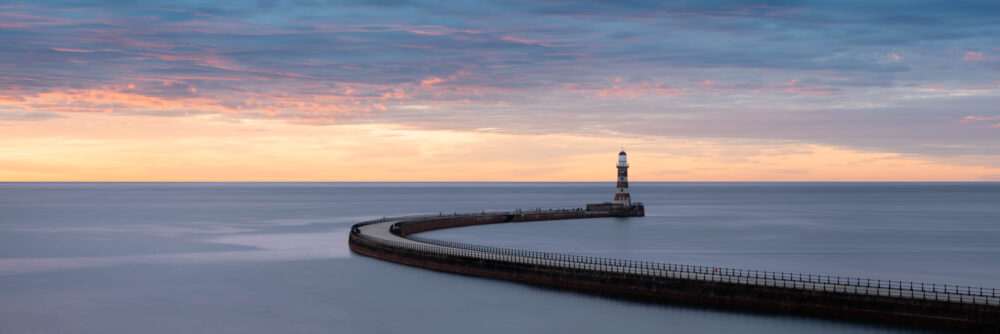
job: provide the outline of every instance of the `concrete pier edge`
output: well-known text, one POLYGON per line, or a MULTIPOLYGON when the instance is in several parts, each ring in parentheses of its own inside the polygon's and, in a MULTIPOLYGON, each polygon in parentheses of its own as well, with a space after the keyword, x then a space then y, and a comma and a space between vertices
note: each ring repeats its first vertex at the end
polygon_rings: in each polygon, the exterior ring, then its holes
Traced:
POLYGON ((479 250, 479 246, 451 247, 451 242, 415 238, 411 234, 433 230, 474 225, 572 219, 614 217, 615 213, 577 209, 560 210, 519 210, 504 212, 389 218, 355 224, 349 236, 349 247, 356 253, 392 262, 446 272, 513 281, 530 284, 652 302, 718 308, 756 313, 783 313, 929 329, 981 332, 1000 332, 1000 299, 986 298, 985 303, 955 302, 951 296, 945 296, 947 300, 928 300, 925 292, 922 299, 907 298, 901 293, 894 297, 890 291, 888 295, 866 294, 849 293, 849 289, 838 290, 833 283, 833 292, 802 289, 806 285, 778 286, 780 280, 758 279, 713 279, 714 275, 684 273, 655 269, 624 270, 616 265, 597 265, 577 264, 557 259, 554 253, 552 259, 529 258, 513 253, 497 255, 495 251, 479 250))

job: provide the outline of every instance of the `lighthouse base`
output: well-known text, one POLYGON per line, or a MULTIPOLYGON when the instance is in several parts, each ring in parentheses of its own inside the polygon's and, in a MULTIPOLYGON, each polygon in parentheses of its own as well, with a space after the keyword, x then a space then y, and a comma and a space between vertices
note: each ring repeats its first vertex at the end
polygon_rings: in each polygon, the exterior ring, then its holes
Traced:
POLYGON ((643 203, 632 203, 632 205, 627 206, 623 204, 617 203, 606 202, 604 203, 587 204, 586 211, 599 212, 608 212, 611 216, 620 217, 640 217, 645 216, 644 207, 643 203))

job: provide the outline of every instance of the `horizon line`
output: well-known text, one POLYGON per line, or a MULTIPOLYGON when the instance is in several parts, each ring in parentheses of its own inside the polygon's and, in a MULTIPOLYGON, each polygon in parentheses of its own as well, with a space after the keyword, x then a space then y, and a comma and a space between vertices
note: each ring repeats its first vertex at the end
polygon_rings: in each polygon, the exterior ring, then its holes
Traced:
MULTIPOLYGON (((0 180, 0 183, 614 183, 614 180, 590 181, 432 181, 329 181, 327 180, 321 181, 205 181, 98 181, 12 181, 0 180)), ((631 183, 1000 183, 1000 180, 994 181, 857 181, 845 180, 843 181, 628 181, 631 183)))

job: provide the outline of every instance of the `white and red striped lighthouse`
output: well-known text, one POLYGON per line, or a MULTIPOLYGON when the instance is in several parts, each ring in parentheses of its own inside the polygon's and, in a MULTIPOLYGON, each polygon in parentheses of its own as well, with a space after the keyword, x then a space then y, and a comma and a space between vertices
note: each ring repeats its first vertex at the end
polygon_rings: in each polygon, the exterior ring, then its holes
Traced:
POLYGON ((616 191, 615 191, 613 203, 623 205, 627 207, 631 205, 631 200, 628 188, 627 171, 629 166, 627 160, 627 156, 623 148, 619 155, 617 166, 618 172, 618 177, 616 191))

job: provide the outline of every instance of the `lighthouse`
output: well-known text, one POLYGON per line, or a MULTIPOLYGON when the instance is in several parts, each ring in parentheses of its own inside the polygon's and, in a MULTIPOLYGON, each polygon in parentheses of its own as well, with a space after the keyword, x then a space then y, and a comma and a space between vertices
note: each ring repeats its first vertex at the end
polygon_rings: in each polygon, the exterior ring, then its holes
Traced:
POLYGON ((586 211, 599 214, 604 214, 614 217, 641 217, 645 215, 643 202, 632 202, 628 186, 627 171, 629 167, 624 149, 622 149, 618 156, 618 162, 616 166, 618 173, 617 184, 612 202, 595 203, 587 204, 586 211))
POLYGON ((616 166, 618 171, 617 185, 614 197, 613 203, 622 205, 628 207, 632 205, 628 187, 627 172, 629 165, 628 165, 626 152, 622 149, 618 156, 618 162, 616 166))

